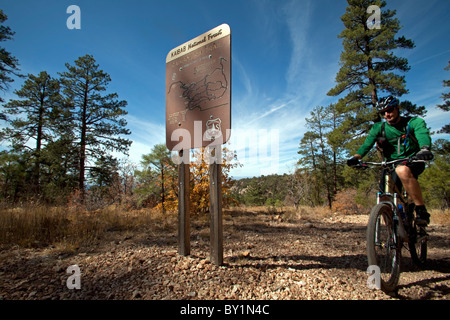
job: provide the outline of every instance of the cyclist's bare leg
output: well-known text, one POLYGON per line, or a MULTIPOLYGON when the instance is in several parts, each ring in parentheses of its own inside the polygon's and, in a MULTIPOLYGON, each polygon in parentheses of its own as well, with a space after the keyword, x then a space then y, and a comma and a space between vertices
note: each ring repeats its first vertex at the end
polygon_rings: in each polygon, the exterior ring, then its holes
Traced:
POLYGON ((397 176, 399 177, 405 189, 408 194, 413 200, 416 207, 416 212, 418 215, 416 219, 416 223, 420 225, 426 226, 429 222, 429 214, 425 207, 423 198, 420 186, 417 180, 412 173, 410 168, 404 165, 399 165, 401 166, 397 166, 396 171, 397 176))
POLYGON ((413 175, 410 168, 404 165, 400 165, 396 167, 396 174, 400 179, 405 189, 408 194, 413 200, 416 206, 424 205, 424 202, 420 186, 417 180, 413 175))

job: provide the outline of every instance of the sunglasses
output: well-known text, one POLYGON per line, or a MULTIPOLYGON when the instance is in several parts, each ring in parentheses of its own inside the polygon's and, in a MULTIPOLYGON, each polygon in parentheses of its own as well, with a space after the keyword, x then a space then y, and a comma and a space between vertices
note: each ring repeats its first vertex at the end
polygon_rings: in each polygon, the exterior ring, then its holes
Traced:
POLYGON ((392 107, 385 109, 379 112, 382 114, 388 113, 392 113, 395 109, 395 107, 392 107))

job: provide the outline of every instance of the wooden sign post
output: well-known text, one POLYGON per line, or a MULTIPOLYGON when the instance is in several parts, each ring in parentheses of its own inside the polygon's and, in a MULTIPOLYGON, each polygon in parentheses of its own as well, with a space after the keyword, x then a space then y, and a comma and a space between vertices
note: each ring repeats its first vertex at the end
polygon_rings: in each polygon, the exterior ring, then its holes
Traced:
MULTIPOLYGON (((179 166, 179 182, 178 211, 178 219, 179 223, 178 230, 178 245, 179 243, 178 253, 181 255, 186 256, 190 254, 190 188, 189 190, 190 182, 190 175, 189 164, 181 163, 179 166)), ((183 159, 184 150, 180 150, 179 153, 180 158, 183 159)), ((186 152, 190 152, 187 149, 186 152)))
MULTIPOLYGON (((222 170, 220 161, 216 161, 209 165, 210 196, 210 214, 211 218, 210 227, 210 252, 211 262, 217 265, 223 265, 223 230, 222 207, 222 170)), ((221 148, 211 148, 210 153, 216 160, 221 158, 221 148)))
POLYGON ((223 24, 171 50, 166 57, 166 145, 169 150, 179 152, 179 183, 178 230, 179 254, 185 256, 190 254, 190 240, 189 165, 189 149, 205 147, 216 161, 210 161, 210 201, 211 223, 211 261, 218 266, 223 263, 222 187, 222 170, 221 166, 222 160, 221 145, 227 142, 231 133, 231 30, 227 24, 223 24))

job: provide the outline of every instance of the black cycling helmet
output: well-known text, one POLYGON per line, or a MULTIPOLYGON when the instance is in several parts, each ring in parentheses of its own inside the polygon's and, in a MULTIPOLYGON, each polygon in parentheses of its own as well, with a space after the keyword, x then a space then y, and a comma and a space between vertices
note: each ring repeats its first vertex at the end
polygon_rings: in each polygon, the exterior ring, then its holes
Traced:
POLYGON ((393 107, 398 107, 399 105, 399 100, 397 99, 393 96, 387 96, 389 97, 381 98, 377 103, 376 108, 378 112, 383 112, 387 109, 393 107))

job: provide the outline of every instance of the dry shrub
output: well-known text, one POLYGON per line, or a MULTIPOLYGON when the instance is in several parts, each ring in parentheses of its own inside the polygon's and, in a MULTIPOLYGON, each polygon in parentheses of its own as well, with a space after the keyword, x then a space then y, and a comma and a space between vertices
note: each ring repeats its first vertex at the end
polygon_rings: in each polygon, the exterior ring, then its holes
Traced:
POLYGON ((357 190, 353 189, 346 189, 339 191, 336 195, 334 203, 333 201, 332 209, 334 212, 338 212, 342 214, 358 214, 363 212, 363 208, 360 204, 356 203, 355 199, 357 198, 357 190))
POLYGON ((321 206, 313 207, 300 205, 297 210, 296 213, 297 217, 304 220, 309 220, 322 219, 330 217, 332 213, 327 206, 321 206))
POLYGON ((441 210, 435 209, 434 209, 430 211, 431 218, 431 222, 436 224, 445 225, 450 225, 450 209, 441 210))
POLYGON ((71 210, 66 207, 58 207, 34 206, 10 209, 0 209, 0 243, 10 245, 19 245, 25 247, 42 247, 56 244, 70 246, 88 245, 99 239, 107 232, 135 230, 138 228, 151 228, 157 225, 164 228, 168 228, 165 223, 161 223, 159 216, 153 217, 153 210, 147 210, 123 211, 119 207, 112 205, 103 209, 93 211, 71 210))
POLYGON ((27 247, 46 245, 54 239, 62 240, 67 237, 69 221, 63 211, 62 213, 43 207, 23 207, 25 208, 4 209, 0 211, 0 243, 17 244, 27 247))
POLYGON ((242 205, 237 208, 229 209, 226 211, 229 213, 233 213, 232 216, 247 215, 266 215, 272 219, 280 218, 280 221, 289 222, 293 223, 299 220, 308 220, 323 219, 332 216, 332 213, 327 206, 323 206, 313 207, 301 205, 296 209, 294 206, 286 206, 278 207, 275 211, 271 211, 265 206, 246 206, 242 205))

